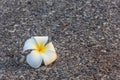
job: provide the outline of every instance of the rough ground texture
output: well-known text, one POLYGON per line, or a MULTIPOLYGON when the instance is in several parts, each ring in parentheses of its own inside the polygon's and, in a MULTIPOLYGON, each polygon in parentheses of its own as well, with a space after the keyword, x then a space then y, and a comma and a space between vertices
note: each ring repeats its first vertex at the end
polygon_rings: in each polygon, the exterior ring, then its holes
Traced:
POLYGON ((0 80, 120 80, 120 0, 0 0, 0 80), (35 35, 40 36, 46 35, 49 36, 49 41, 52 41, 56 49, 58 55, 58 59, 52 64, 48 66, 44 66, 44 65, 37 69, 32 68, 26 63, 25 56, 30 53, 28 52, 23 53, 23 45, 26 39, 30 38, 30 37, 35 35))

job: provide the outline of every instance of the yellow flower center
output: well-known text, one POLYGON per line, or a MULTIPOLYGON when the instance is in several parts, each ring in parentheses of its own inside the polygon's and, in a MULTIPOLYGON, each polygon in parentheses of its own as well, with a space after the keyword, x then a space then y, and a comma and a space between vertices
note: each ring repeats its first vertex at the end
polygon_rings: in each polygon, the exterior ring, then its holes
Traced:
POLYGON ((46 47, 44 45, 40 44, 41 45, 37 45, 37 52, 40 53, 44 53, 46 49, 46 47))

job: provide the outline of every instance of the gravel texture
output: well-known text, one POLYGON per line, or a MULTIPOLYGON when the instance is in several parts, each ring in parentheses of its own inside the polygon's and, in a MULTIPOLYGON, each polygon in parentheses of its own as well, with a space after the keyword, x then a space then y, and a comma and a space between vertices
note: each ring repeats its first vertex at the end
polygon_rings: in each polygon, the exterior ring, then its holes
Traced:
POLYGON ((0 57, 0 80, 120 80, 120 0, 0 0, 0 57), (37 69, 31 68, 26 62, 25 57, 30 51, 23 53, 23 45, 26 39, 30 38, 32 36, 37 36, 49 36, 49 41, 52 41, 54 45, 58 55, 58 59, 52 64, 48 66, 44 66, 44 65, 37 69))

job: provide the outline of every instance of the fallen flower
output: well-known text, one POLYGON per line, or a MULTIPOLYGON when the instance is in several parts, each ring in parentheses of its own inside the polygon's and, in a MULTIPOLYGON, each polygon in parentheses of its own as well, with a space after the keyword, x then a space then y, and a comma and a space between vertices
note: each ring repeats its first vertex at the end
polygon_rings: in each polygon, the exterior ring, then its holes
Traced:
POLYGON ((42 62, 43 61, 45 65, 49 65, 50 64, 57 59, 57 57, 55 49, 52 43, 53 42, 48 42, 50 43, 46 44, 48 40, 48 36, 34 36, 36 37, 32 37, 28 39, 27 39, 24 45, 24 51, 28 50, 32 50, 30 54, 27 55, 27 59, 26 60, 29 65, 34 68, 39 68, 37 67, 41 66, 42 62))

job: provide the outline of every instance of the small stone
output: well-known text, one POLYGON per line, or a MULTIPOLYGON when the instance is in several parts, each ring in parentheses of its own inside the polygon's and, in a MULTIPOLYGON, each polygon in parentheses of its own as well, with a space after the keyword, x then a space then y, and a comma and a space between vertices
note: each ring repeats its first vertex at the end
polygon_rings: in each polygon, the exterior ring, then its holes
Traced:
POLYGON ((25 60, 25 56, 21 55, 21 58, 19 60, 20 63, 23 63, 25 60))
POLYGON ((53 5, 53 1, 51 0, 47 0, 47 2, 46 3, 51 6, 53 5))
POLYGON ((100 51, 106 53, 108 51, 104 50, 102 50, 100 51))
POLYGON ((19 78, 19 80, 25 80, 25 77, 22 75, 20 75, 19 78))

